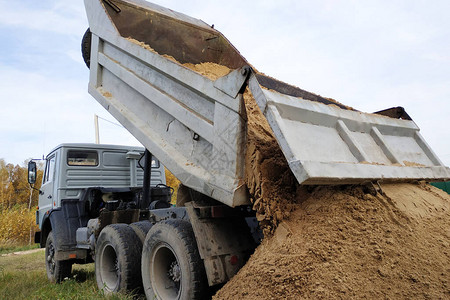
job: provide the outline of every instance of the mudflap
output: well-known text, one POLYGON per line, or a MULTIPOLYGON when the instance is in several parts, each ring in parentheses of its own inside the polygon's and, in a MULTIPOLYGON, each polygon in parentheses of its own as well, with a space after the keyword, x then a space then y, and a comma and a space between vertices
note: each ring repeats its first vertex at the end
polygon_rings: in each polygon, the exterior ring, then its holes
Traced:
POLYGON ((247 261, 257 245, 253 238, 245 217, 238 208, 233 209, 224 205, 214 206, 202 205, 195 201, 192 201, 185 204, 197 243, 198 249, 201 257, 204 262, 205 269, 208 280, 210 286, 226 282, 232 278, 247 261))

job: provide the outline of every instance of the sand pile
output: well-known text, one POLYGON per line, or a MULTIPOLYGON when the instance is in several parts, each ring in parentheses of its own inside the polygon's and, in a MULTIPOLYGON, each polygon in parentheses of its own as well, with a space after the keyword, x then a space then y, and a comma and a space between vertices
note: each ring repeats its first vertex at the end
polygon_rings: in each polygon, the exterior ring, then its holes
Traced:
MULTIPOLYGON (((248 121, 245 178, 253 204, 266 238, 240 272, 216 294, 214 299, 258 299, 345 298, 441 299, 450 297, 450 197, 442 191, 425 184, 397 184, 383 185, 381 190, 365 186, 317 187, 308 189, 299 186, 290 170, 267 121, 258 108, 251 94, 247 88, 244 98, 248 121)), ((187 65, 188 67, 212 79, 228 74, 227 70, 213 64, 187 65), (215 70, 222 72, 215 75, 215 70)))
MULTIPOLYGON (((265 238, 245 266, 215 295, 213 299, 286 299, 347 298, 438 299, 450 298, 450 197, 442 191, 423 183, 415 184, 397 184, 383 185, 381 190, 372 186, 300 187, 295 180, 265 118, 261 113, 248 89, 244 94, 244 98, 248 120, 245 178, 258 219, 264 230, 265 238)), ((226 67, 210 63, 195 65, 189 63, 185 66, 213 80, 230 72, 226 67)))
POLYGON ((245 162, 245 179, 253 205, 253 209, 257 212, 257 218, 263 230, 265 236, 271 235, 278 224, 284 219, 288 217, 291 211, 296 207, 292 204, 296 202, 297 194, 302 195, 302 189, 300 189, 294 176, 290 170, 287 162, 279 146, 265 117, 263 116, 249 90, 247 89, 244 94, 244 99, 247 115, 247 142, 245 162))
POLYGON ((442 191, 424 184, 396 184, 382 186, 385 196, 369 188, 360 186, 328 187, 317 187, 306 200, 296 206, 289 219, 280 224, 272 237, 265 239, 239 273, 218 292, 213 299, 251 299, 356 298, 425 299, 449 299, 450 292, 450 197, 442 191))

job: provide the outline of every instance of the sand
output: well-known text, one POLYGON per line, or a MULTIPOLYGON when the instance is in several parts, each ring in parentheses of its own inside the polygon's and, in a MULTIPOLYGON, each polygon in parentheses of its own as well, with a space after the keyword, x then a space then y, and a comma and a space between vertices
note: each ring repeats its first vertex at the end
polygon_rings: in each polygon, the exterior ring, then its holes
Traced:
MULTIPOLYGON (((189 63, 181 64, 184 66, 212 80, 215 80, 226 75, 232 71, 228 67, 214 63, 208 62, 204 62, 206 63, 196 64, 189 63)), ((137 40, 131 37, 128 37, 127 40, 144 48, 154 53, 159 54, 152 47, 145 43, 137 40)), ((166 54, 162 54, 162 56, 170 60, 180 64, 173 56, 166 54)))
POLYGON ((442 191, 425 184, 396 184, 381 186, 385 196, 367 186, 315 187, 310 196, 296 206, 288 219, 280 223, 273 236, 266 238, 256 250, 246 265, 216 295, 213 299, 318 299, 354 298, 385 299, 450 299, 450 197, 442 191))
MULTIPOLYGON (((262 114, 248 88, 244 93, 244 100, 247 118, 247 141, 245 159, 245 181, 249 191, 251 201, 264 235, 271 235, 278 224, 284 219, 288 217, 290 213, 294 208, 292 204, 303 192, 289 168, 288 164, 274 136, 271 128, 266 119, 262 114)), ((200 64, 182 64, 185 66, 212 80, 226 75, 231 71, 227 67, 213 63, 204 63, 200 64)))
MULTIPOLYGON (((243 93, 247 116, 247 142, 245 162, 245 179, 253 205, 265 237, 248 262, 230 282, 217 292, 213 299, 334 299, 338 298, 439 299, 450 298, 450 195, 425 183, 409 184, 385 184, 380 189, 373 186, 346 186, 300 187, 292 174, 268 123, 248 89, 243 93)), ((212 79, 225 75, 227 71, 211 64, 202 64, 189 67, 212 79), (222 70, 222 75, 213 75, 215 70, 222 70)))
POLYGON ((213 63, 208 62, 199 64, 195 64, 187 63, 182 65, 202 75, 207 77, 212 80, 215 80, 226 75, 231 71, 228 67, 221 65, 220 65, 213 63))
POLYGON ((272 234, 274 230, 281 221, 289 216, 291 211, 295 208, 293 205, 298 194, 302 195, 302 190, 298 185, 279 146, 267 121, 260 111, 254 99, 248 89, 244 92, 244 99, 247 115, 247 141, 245 161, 245 179, 253 205, 253 209, 256 211, 258 220, 265 236, 272 234))
MULTIPOLYGON (((381 188, 372 185, 300 187, 296 182, 265 118, 261 113, 248 89, 244 93, 247 118, 247 142, 245 162, 245 179, 253 205, 265 236, 261 244, 244 267, 215 295, 213 299, 362 299, 450 299, 450 195, 425 183, 382 184, 381 188)), ((230 73, 226 67, 210 63, 183 65, 213 80, 230 73)))

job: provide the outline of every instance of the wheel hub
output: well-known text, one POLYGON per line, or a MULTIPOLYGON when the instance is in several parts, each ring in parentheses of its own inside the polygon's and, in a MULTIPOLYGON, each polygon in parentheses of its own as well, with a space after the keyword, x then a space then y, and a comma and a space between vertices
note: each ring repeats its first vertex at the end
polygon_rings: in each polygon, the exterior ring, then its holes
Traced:
POLYGON ((181 270, 177 262, 178 261, 173 261, 170 266, 168 272, 168 277, 173 281, 176 283, 179 283, 181 279, 181 270))
POLYGON ((47 263, 48 263, 51 274, 54 274, 55 268, 55 261, 54 256, 55 252, 54 249, 53 244, 50 244, 48 248, 47 263))
POLYGON ((111 244, 107 244, 102 250, 99 258, 100 262, 99 265, 99 270, 105 289, 111 292, 116 290, 117 286, 119 282, 120 272, 119 261, 116 252, 114 248, 111 244))

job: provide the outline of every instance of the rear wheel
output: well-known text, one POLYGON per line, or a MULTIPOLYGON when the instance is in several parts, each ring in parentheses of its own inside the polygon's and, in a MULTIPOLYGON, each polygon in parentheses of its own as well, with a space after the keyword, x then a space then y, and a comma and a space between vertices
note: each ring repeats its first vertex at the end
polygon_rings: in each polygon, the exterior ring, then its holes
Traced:
POLYGON ((140 222, 132 223, 130 224, 131 228, 133 228, 134 231, 141 241, 142 244, 144 244, 145 238, 150 229, 151 227, 152 229, 153 224, 148 221, 138 221, 140 222))
POLYGON ((54 236, 52 231, 50 231, 47 237, 45 249, 45 262, 47 274, 49 281, 55 283, 59 283, 71 275, 72 266, 72 262, 68 260, 56 260, 56 249, 54 240, 54 236))
POLYGON ((95 256, 95 267, 96 279, 99 289, 103 289, 107 295, 121 291, 130 291, 139 288, 142 282, 139 270, 140 270, 142 243, 131 227, 125 224, 113 224, 105 227, 101 232, 98 239, 95 256))
POLYGON ((150 230, 144 243, 142 255, 142 276, 144 289, 147 299, 203 299, 206 291, 204 266, 199 254, 191 225, 185 221, 176 219, 172 219, 155 224, 150 230))

